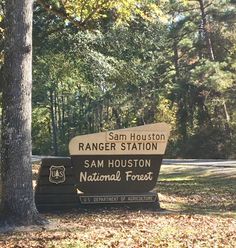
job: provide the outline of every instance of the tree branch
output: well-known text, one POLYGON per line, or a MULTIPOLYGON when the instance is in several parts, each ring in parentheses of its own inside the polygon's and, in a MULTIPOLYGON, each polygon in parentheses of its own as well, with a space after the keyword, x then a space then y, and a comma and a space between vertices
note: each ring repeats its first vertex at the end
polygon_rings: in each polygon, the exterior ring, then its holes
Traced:
MULTIPOLYGON (((92 19, 92 18, 102 7, 104 5, 109 2, 109 0, 105 0, 103 1, 99 4, 99 1, 96 2, 96 7, 95 4, 93 9, 86 18, 82 21, 82 25, 85 26, 88 21, 92 19)), ((113 0, 110 0, 111 1, 113 0)))
POLYGON ((60 17, 65 20, 69 20, 72 24, 81 29, 85 28, 85 27, 93 18, 93 16, 101 10, 103 6, 109 2, 113 1, 115 0, 104 0, 100 2, 99 0, 96 1, 90 12, 84 19, 85 20, 82 19, 83 15, 83 9, 85 9, 87 2, 88 1, 83 1, 82 3, 80 16, 80 20, 77 19, 69 15, 66 11, 65 5, 67 1, 68 0, 59 0, 60 6, 60 8, 58 8, 49 3, 48 0, 36 0, 38 4, 39 4, 48 12, 60 17))
MULTIPOLYGON (((82 26, 80 21, 75 19, 67 14, 65 10, 64 5, 61 6, 63 7, 59 9, 55 7, 48 3, 47 2, 46 0, 37 0, 37 4, 38 3, 48 12, 60 17, 65 20, 67 19, 68 20, 76 26, 76 27, 81 28, 82 26)), ((60 2, 61 4, 61 1, 60 2)))

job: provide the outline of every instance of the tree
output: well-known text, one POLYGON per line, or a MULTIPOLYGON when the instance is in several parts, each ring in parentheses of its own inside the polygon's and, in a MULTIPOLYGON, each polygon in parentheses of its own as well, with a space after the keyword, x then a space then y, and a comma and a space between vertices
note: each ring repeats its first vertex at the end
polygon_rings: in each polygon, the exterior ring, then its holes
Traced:
MULTIPOLYGON (((66 143, 60 138, 61 134, 66 134, 66 140, 74 134, 96 132, 100 130, 126 127, 155 121, 166 120, 171 122, 174 130, 172 134, 173 145, 172 156, 207 157, 225 157, 236 150, 231 147, 235 139, 235 101, 233 96, 235 91, 235 20, 236 16, 235 7, 235 1, 229 0, 206 0, 138 1, 138 10, 135 15, 125 17, 126 10, 130 7, 118 9, 122 6, 127 6, 136 1, 109 1, 103 0, 80 1, 38 0, 37 12, 39 16, 36 22, 37 30, 34 34, 36 42, 44 37, 48 39, 40 49, 35 61, 37 74, 35 88, 35 112, 34 119, 36 124, 34 130, 37 135, 35 147, 41 149, 39 142, 45 142, 45 134, 38 131, 54 116, 57 123, 56 135, 59 147, 58 152, 65 151, 61 146, 66 143), (77 68, 76 75, 73 80, 73 92, 71 87, 69 97, 60 85, 68 85, 67 75, 57 76, 62 67, 56 65, 52 68, 57 72, 52 75, 51 65, 46 61, 57 87, 53 87, 54 101, 50 101, 54 108, 48 118, 39 118, 38 113, 44 116, 45 111, 49 112, 48 103, 48 97, 42 102, 43 97, 39 90, 44 82, 49 78, 45 70, 39 63, 46 54, 55 65, 57 54, 63 50, 65 57, 60 59, 60 64, 66 65, 70 54, 70 60, 75 60, 77 64, 72 69, 68 67, 67 74, 71 77, 71 72, 77 68), (202 137, 205 137, 204 143, 206 147, 212 147, 211 154, 204 152, 202 137), (151 7, 156 10, 157 16, 144 11, 151 7), (116 25, 118 20, 129 20, 124 24, 116 25), (67 37, 67 45, 62 45, 63 36, 67 37), (218 138, 213 140, 213 133, 219 133, 218 138), (95 29, 95 32, 83 31, 85 29, 95 29), (45 6, 47 14, 43 12, 41 6, 45 6), (97 4, 102 4, 103 8, 96 8, 97 4), (94 16, 89 21, 88 16, 94 16), (196 149, 200 144, 202 149, 196 149), (53 40, 53 36, 57 44, 53 40)), ((49 136, 53 134, 53 129, 48 124, 49 136)))
POLYGON ((172 95, 173 102, 176 102, 178 106, 177 119, 178 123, 176 128, 179 138, 178 148, 182 146, 182 152, 181 156, 198 157, 225 157, 229 155, 229 146, 232 142, 233 109, 230 104, 228 92, 232 92, 235 82, 234 70, 235 52, 234 46, 235 40, 234 29, 235 31, 235 8, 232 1, 227 0, 223 1, 215 1, 201 0, 189 1, 183 0, 181 1, 172 1, 171 10, 172 20, 169 34, 172 40, 173 57, 172 60, 175 67, 174 89, 172 95), (205 147, 211 147, 211 151, 205 152, 205 147), (216 140, 213 133, 218 133, 216 140), (202 137, 206 137, 203 144, 202 137))
POLYGON ((5 40, 5 58, 3 72, 3 117, 2 140, 1 169, 2 190, 1 194, 2 198, 2 219, 18 224, 31 224, 42 223, 34 203, 34 198, 32 184, 31 149, 31 101, 32 79, 32 10, 33 0, 22 0, 20 1, 10 0, 6 2, 6 12, 5 21, 6 25, 5 40))
MULTIPOLYGON (((31 100, 32 78, 32 10, 33 0, 27 0, 17 1, 15 0, 6 1, 5 26, 5 36, 3 76, 3 121, 2 136, 1 177, 2 187, 1 194, 2 218, 21 224, 27 224, 42 223, 35 206, 32 185, 31 154, 31 100)), ((73 24, 82 30, 94 28, 99 21, 107 17, 107 14, 115 9, 116 14, 122 19, 129 19, 135 8, 137 8, 139 0, 132 0, 110 1, 106 0, 76 1, 56 1, 39 0, 38 2, 47 10, 51 13, 63 18, 65 25, 69 25, 73 24)))

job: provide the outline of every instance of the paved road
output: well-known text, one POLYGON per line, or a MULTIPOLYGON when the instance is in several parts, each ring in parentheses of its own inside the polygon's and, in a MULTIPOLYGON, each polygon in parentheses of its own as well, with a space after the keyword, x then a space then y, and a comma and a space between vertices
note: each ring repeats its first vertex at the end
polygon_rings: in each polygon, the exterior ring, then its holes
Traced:
POLYGON ((171 165, 190 165, 207 166, 224 167, 236 167, 236 160, 232 160, 214 159, 164 159, 162 164, 171 165))
POLYGON ((32 163, 41 162, 42 159, 45 158, 65 158, 67 157, 57 156, 46 156, 32 155, 32 159, 31 157, 32 163))
MULTIPOLYGON (((236 167, 236 160, 230 160, 214 159, 216 160, 210 159, 164 159, 162 163, 162 164, 169 165, 187 165, 206 166, 225 167, 236 167)), ((33 155, 32 157, 32 161, 33 163, 38 162, 40 162, 42 158, 59 158, 61 157, 45 156, 41 156, 33 155)))

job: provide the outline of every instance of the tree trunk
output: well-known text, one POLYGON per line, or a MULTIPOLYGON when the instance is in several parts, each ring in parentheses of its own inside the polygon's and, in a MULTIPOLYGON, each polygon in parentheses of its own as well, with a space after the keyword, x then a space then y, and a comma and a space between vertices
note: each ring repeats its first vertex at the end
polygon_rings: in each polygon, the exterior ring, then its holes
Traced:
POLYGON ((52 138, 52 145, 53 155, 57 156, 58 154, 57 133, 57 128, 56 113, 54 97, 53 93, 53 89, 50 89, 50 97, 49 95, 50 101, 50 108, 51 122, 52 138))
POLYGON ((63 134, 62 138, 63 142, 67 142, 68 138, 68 136, 66 140, 65 132, 66 134, 65 129, 65 108, 64 97, 62 94, 61 99, 61 115, 60 113, 61 117, 61 125, 60 123, 61 127, 61 133, 63 134))
POLYGON ((207 22, 207 18, 205 10, 205 4, 204 0, 198 0, 200 7, 202 23, 202 27, 203 33, 205 39, 208 52, 210 58, 213 62, 215 60, 215 56, 214 53, 211 39, 209 31, 209 23, 207 22))
POLYGON ((32 182, 31 148, 31 97, 32 75, 32 8, 33 0, 8 0, 6 3, 6 15, 5 19, 6 23, 5 58, 4 71, 3 94, 3 117, 1 163, 2 189, 2 199, 1 224, 8 220, 12 224, 42 224, 42 221, 38 214, 34 201, 32 182))
POLYGON ((177 83, 179 79, 180 74, 179 71, 179 55, 178 46, 178 42, 175 38, 173 45, 174 55, 173 60, 174 58, 175 72, 176 72, 175 79, 175 83, 177 83))
POLYGON ((116 123, 116 129, 121 129, 122 128, 120 115, 118 109, 117 110, 114 106, 112 109, 112 114, 114 115, 116 123))

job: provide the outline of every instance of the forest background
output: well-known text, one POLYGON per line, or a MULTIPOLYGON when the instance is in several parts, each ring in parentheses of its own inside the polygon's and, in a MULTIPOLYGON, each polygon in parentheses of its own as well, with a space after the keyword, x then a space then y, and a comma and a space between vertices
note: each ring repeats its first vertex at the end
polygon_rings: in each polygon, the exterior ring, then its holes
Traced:
MULTIPOLYGON (((93 0, 89 1, 79 0, 39 0, 34 2, 33 59, 33 124, 32 128, 33 154, 44 155, 68 155, 68 144, 71 138, 78 135, 123 128, 157 122, 166 122, 171 124, 172 132, 166 156, 170 158, 236 158, 236 7, 236 0, 176 0, 136 0, 122 1, 93 0), (110 6, 115 2, 114 9, 110 6)), ((4 64, 4 1, 0 1, 0 37, 0 66, 4 64)))

